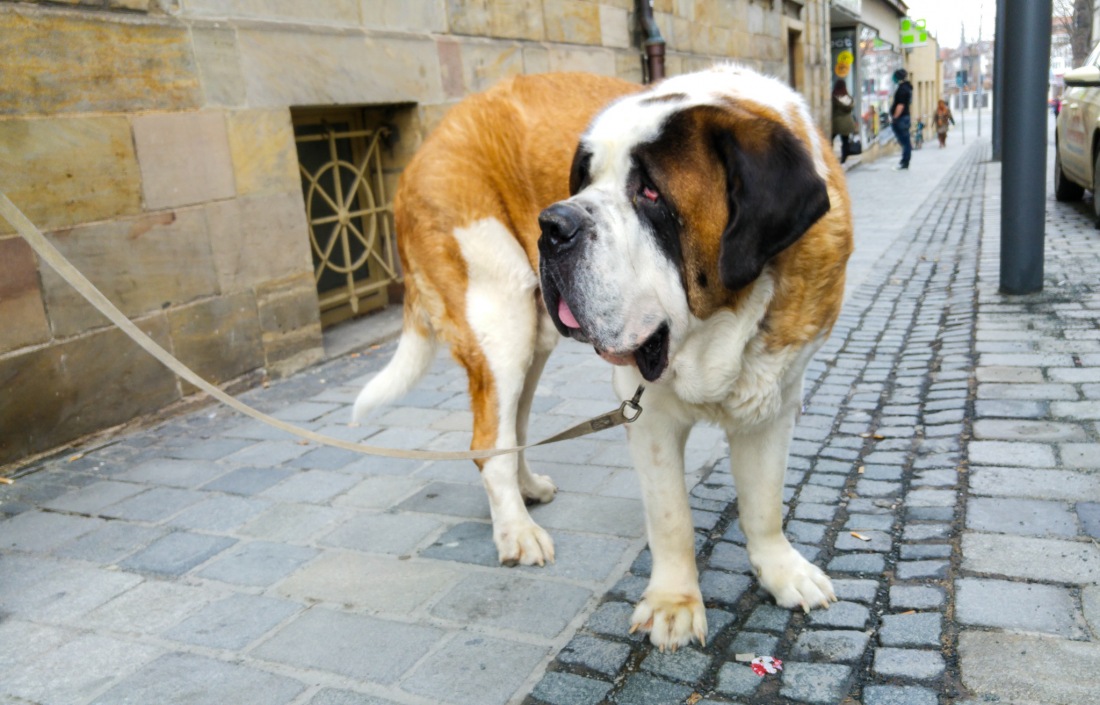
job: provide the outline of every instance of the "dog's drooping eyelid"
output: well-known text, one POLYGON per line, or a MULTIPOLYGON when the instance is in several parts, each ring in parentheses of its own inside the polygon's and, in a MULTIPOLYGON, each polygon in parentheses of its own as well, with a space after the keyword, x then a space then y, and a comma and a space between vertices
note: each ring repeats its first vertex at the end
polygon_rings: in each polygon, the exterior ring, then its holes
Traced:
POLYGON ((678 268, 681 264, 683 257, 681 242, 682 221, 675 209, 674 204, 669 201, 651 174, 642 155, 634 154, 632 170, 627 180, 627 190, 632 204, 640 222, 647 225, 659 247, 678 268))
POLYGON ((655 186, 654 181, 644 163, 639 158, 637 167, 639 183, 637 193, 650 202, 655 203, 660 199, 660 190, 655 186))
POLYGON ((577 148, 574 157, 571 168, 569 180, 569 188, 570 196, 574 196, 589 184, 591 177, 590 170, 593 154, 582 142, 577 148))
POLYGON ((651 176, 646 164, 640 155, 634 154, 634 166, 631 172, 631 176, 628 181, 628 188, 633 192, 632 199, 637 205, 639 196, 646 202, 665 205, 661 188, 657 186, 655 181, 651 176))

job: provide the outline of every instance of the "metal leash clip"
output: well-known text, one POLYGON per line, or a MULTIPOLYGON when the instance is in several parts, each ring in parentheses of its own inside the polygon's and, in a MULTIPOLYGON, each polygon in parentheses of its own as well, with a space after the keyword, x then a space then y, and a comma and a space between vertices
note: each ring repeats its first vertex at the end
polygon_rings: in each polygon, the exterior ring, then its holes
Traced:
POLYGON ((630 423, 636 420, 641 414, 643 410, 639 402, 644 390, 644 385, 640 384, 637 389, 632 399, 628 400, 624 400, 620 407, 618 413, 623 417, 623 423, 630 423), (628 416, 625 411, 629 408, 634 412, 633 416, 628 416))
POLYGON ((633 398, 623 401, 619 408, 588 420, 532 445, 535 446, 547 444, 582 436, 595 432, 605 430, 619 425, 632 423, 640 416, 643 410, 639 402, 645 386, 640 384, 633 398))

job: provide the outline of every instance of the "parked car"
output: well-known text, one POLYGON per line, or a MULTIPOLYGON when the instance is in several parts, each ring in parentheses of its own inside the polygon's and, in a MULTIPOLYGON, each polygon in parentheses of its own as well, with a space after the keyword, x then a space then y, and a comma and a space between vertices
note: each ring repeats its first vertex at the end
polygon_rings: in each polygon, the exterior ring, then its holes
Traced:
POLYGON ((1056 143, 1054 173, 1055 197, 1060 201, 1081 200, 1085 190, 1093 191, 1093 209, 1100 227, 1100 154, 1100 45, 1096 46, 1081 67, 1068 71, 1064 75, 1065 87, 1056 123, 1056 143))

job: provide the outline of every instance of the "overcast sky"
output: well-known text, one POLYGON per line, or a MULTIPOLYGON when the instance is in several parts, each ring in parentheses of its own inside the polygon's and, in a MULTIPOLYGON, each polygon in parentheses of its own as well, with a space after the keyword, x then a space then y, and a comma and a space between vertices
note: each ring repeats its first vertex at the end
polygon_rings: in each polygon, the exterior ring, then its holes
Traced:
POLYGON ((993 37, 996 5, 996 0, 906 0, 910 17, 914 19, 925 19, 929 30, 937 37, 941 47, 956 47, 959 42, 961 25, 965 25, 967 39, 971 41, 977 40, 980 20, 983 40, 993 37))

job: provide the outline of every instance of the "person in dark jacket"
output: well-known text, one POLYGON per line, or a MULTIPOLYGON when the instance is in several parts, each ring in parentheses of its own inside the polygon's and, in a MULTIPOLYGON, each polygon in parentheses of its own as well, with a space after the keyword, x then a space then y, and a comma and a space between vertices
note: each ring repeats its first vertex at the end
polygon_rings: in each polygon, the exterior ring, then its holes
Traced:
POLYGON ((845 162, 850 153, 850 135, 856 133, 858 129, 853 113, 854 102, 843 79, 836 79, 832 93, 832 139, 839 135, 841 139, 841 164, 845 162))
POLYGON ((910 128, 911 124, 910 107, 912 100, 912 86, 908 79, 908 72, 902 68, 894 71, 893 80, 897 85, 891 107, 891 126, 902 150, 901 160, 894 170, 907 170, 909 166, 912 149, 910 138, 910 128))

